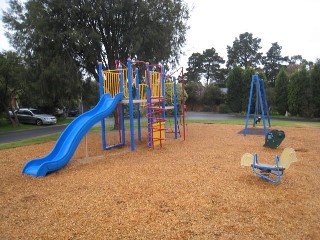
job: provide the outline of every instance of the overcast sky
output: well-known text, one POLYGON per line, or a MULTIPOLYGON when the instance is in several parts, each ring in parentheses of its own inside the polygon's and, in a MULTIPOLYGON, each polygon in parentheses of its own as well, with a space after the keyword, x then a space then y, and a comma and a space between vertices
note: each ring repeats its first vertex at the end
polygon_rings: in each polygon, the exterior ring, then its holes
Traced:
POLYGON ((241 34, 247 32, 252 33, 254 38, 261 38, 261 51, 265 54, 276 41, 282 48, 282 55, 287 56, 300 55, 308 61, 316 61, 320 56, 320 0, 187 0, 189 7, 193 9, 189 23, 191 27, 187 35, 186 56, 182 58, 182 62, 186 62, 188 57, 195 52, 202 53, 203 50, 214 47, 220 56, 227 60, 227 45, 232 46, 234 40, 241 34))
MULTIPOLYGON (((189 21, 190 29, 188 32, 186 45, 184 49, 186 55, 181 57, 181 64, 186 67, 186 63, 189 56, 193 53, 197 52, 202 53, 203 50, 214 47, 220 56, 227 60, 227 45, 231 46, 236 37, 245 32, 252 33, 254 37, 261 39, 262 52, 265 54, 271 46, 271 43, 276 42, 282 47, 282 56, 302 55, 307 61, 316 61, 320 56, 320 0, 186 0, 191 10, 191 17, 189 21)), ((4 36, 4 30, 1 21, 0 28, 0 51, 9 49, 9 44, 7 40, 4 36)), ((0 9, 7 9, 6 0, 0 0, 0 9)))
POLYGON ((7 8, 7 3, 6 5, 7 0, 0 0, 0 51, 9 49, 9 44, 5 36, 4 35, 4 29, 2 23, 2 10, 6 10, 7 8))

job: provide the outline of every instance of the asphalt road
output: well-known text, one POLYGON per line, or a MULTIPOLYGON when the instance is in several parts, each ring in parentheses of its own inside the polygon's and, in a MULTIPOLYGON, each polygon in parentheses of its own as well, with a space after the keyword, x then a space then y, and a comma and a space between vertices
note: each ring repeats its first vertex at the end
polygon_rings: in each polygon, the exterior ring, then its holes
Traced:
MULTIPOLYGON (((61 133, 65 129, 67 125, 52 125, 48 126, 37 126, 33 129, 24 130, 16 131, 5 133, 0 133, 0 144, 2 144, 19 141, 22 140, 30 139, 38 137, 50 135, 56 133, 61 133)), ((191 119, 190 120, 194 119, 211 120, 209 119, 216 120, 222 120, 239 118, 239 116, 232 115, 226 114, 221 114, 202 112, 188 112, 187 115, 187 119, 191 119)))

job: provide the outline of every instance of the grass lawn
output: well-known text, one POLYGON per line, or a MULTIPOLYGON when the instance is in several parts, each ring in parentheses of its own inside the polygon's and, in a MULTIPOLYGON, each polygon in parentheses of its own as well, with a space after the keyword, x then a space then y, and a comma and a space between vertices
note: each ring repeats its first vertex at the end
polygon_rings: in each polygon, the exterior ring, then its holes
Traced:
MULTIPOLYGON (((40 126, 29 124, 20 124, 20 126, 18 126, 14 127, 7 119, 3 118, 1 118, 0 121, 0 133, 2 133, 14 131, 30 129, 38 128, 40 126)), ((73 119, 69 119, 70 118, 66 119, 58 119, 57 121, 57 125, 61 125, 70 123, 73 119)))

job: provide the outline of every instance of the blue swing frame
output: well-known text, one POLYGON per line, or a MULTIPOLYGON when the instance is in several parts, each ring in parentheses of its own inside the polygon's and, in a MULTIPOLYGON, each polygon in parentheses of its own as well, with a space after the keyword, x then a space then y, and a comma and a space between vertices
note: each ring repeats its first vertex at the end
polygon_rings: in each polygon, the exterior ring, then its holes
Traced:
POLYGON ((258 157, 256 153, 254 153, 254 160, 252 166, 251 164, 253 172, 259 176, 271 182, 276 183, 277 183, 281 181, 281 176, 283 175, 285 168, 279 167, 279 158, 277 154, 275 158, 276 164, 277 165, 273 166, 268 164, 259 164, 258 159, 258 157), (275 179, 268 176, 270 174, 277 177, 275 179))
POLYGON ((253 123, 253 127, 255 127, 258 114, 259 107, 259 105, 261 110, 262 120, 264 128, 264 137, 268 134, 266 126, 265 115, 266 112, 269 127, 271 127, 269 109, 267 100, 266 91, 263 79, 259 79, 259 75, 252 75, 252 78, 250 90, 250 94, 248 104, 248 108, 247 112, 246 121, 244 132, 245 137, 248 133, 248 126, 251 106, 253 95, 254 86, 256 89, 256 99, 254 116, 253 123))

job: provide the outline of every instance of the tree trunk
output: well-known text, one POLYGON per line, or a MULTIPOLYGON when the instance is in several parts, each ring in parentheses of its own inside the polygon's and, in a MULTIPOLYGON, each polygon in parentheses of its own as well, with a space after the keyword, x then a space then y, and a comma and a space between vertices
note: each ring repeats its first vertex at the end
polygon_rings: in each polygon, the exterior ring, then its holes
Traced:
POLYGON ((2 104, 3 108, 4 107, 7 117, 11 123, 13 127, 16 127, 20 126, 19 120, 18 119, 14 111, 12 111, 12 115, 11 116, 8 108, 5 104, 2 104))

